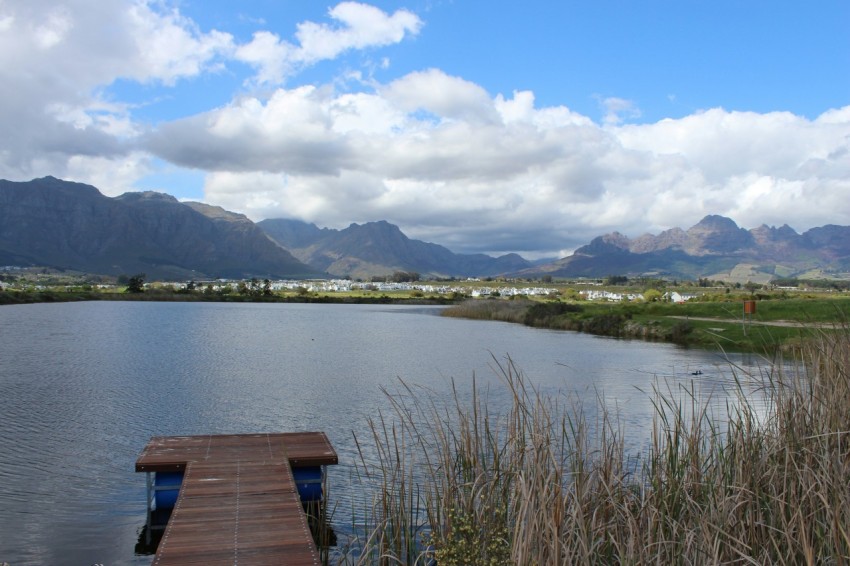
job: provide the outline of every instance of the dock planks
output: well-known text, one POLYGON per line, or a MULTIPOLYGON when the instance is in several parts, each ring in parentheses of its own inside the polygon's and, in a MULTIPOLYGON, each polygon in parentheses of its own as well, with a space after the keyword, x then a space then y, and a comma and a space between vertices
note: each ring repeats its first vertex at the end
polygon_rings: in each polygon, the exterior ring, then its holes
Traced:
POLYGON ((330 465, 337 463, 337 456, 325 434, 320 432, 236 435, 212 435, 169 437, 153 437, 136 461, 136 472, 185 471, 179 495, 153 561, 153 566, 202 564, 207 565, 311 565, 320 563, 320 557, 312 538, 292 474, 291 467, 330 465))

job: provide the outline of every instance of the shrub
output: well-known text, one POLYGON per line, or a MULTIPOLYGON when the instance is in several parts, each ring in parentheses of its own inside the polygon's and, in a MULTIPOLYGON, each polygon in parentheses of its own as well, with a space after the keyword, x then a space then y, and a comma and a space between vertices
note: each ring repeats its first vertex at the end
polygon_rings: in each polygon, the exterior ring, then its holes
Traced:
POLYGON ((620 314, 598 314, 586 320, 582 321, 582 331, 593 334, 606 336, 619 337, 622 333, 623 325, 627 317, 620 314))
POLYGON ((582 307, 576 304, 557 302, 547 302, 545 303, 535 303, 528 308, 523 323, 529 326, 543 326, 541 327, 551 326, 551 320, 569 313, 578 313, 582 311, 582 307))
POLYGON ((693 325, 687 321, 678 321, 671 326, 670 333, 670 340, 675 343, 680 344, 687 344, 694 329, 693 325))

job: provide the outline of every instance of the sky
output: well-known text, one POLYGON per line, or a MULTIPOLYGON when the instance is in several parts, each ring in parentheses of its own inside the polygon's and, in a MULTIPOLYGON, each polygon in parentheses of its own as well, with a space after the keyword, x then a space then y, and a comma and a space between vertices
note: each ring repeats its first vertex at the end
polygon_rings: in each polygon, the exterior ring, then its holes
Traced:
POLYGON ((49 175, 94 185, 107 196, 149 189, 243 213, 253 220, 290 217, 333 229, 382 219, 397 225, 410 237, 441 244, 458 253, 518 253, 530 259, 563 255, 612 230, 632 237, 695 224, 708 213, 728 216, 744 228, 789 225, 799 232, 826 224, 850 225, 850 3, 845 0, 642 0, 485 1, 477 0, 342 1, 293 0, 0 0, 0 178, 21 181, 49 175))

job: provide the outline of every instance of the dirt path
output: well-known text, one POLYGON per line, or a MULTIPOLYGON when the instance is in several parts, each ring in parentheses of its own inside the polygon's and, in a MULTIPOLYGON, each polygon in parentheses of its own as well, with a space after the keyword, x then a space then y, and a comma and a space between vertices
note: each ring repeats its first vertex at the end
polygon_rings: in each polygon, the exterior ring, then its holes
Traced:
MULTIPOLYGON (((808 323, 782 320, 769 321, 751 320, 746 322, 754 325, 783 327, 800 328, 821 328, 832 329, 840 327, 840 323, 830 323, 810 322, 808 323)), ((687 316, 675 315, 668 318, 687 320, 693 320, 737 324, 742 323, 742 319, 726 318, 702 317, 687 316)))

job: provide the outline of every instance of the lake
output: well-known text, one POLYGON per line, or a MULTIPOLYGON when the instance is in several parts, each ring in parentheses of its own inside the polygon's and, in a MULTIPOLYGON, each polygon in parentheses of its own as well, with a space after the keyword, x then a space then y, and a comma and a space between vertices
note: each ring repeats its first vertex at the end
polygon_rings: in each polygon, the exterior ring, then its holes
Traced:
MULTIPOLYGON (((394 388, 399 379, 447 393, 453 378, 463 390, 475 378, 498 391, 494 364, 509 355, 534 386, 553 394, 572 392, 595 407, 597 392, 618 409, 635 445, 648 438, 653 405, 647 393, 656 381, 687 384, 694 380, 722 406, 727 397, 719 387, 731 381, 728 362, 718 354, 663 344, 619 340, 485 321, 439 317, 440 307, 414 306, 119 302, 93 302, 0 306, 0 561, 17 566, 29 564, 150 564, 151 556, 134 554, 145 519, 145 475, 133 473, 136 458, 151 436, 325 430, 339 455, 340 465, 330 469, 331 493, 342 521, 331 526, 344 535, 350 515, 344 508, 363 495, 344 490, 357 454, 352 437, 368 437, 367 418, 388 407, 380 388, 394 388)), ((754 372, 765 362, 756 356, 736 356, 735 363, 754 372)), ((507 397, 494 393, 489 400, 497 405, 507 397)))

